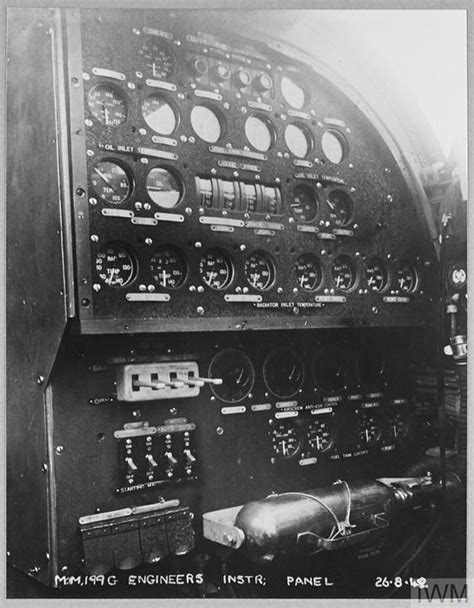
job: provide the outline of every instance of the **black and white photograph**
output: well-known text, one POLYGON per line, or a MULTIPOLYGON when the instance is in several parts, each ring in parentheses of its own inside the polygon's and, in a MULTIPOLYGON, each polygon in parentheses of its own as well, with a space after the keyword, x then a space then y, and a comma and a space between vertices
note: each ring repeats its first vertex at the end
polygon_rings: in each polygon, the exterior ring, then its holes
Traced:
POLYGON ((80 600, 97 607, 106 599, 153 606, 234 600, 329 606, 333 600, 398 605, 468 602, 468 465, 467 368, 468 37, 471 11, 453 3, 370 5, 264 2, 223 3, 63 3, 8 6, 5 11, 5 88, 6 390, 4 427, 6 436, 5 593, 6 600, 80 600))

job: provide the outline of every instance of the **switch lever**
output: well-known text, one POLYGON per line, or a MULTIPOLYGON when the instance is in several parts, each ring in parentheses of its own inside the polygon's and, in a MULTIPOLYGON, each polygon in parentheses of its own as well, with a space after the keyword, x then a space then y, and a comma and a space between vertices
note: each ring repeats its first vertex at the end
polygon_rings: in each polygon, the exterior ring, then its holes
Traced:
POLYGON ((165 452, 165 456, 166 456, 168 460, 170 465, 173 467, 178 463, 177 459, 175 458, 171 452, 165 452))
POLYGON ((172 381, 166 382, 165 380, 164 384, 169 387, 172 388, 181 388, 185 385, 184 382, 180 381, 172 381))
POLYGON ((128 457, 124 459, 127 464, 130 472, 132 472, 137 471, 138 469, 137 465, 136 465, 131 457, 128 457))
POLYGON ((188 380, 183 380, 183 383, 188 386, 195 387, 200 387, 204 386, 204 382, 200 379, 191 378, 188 380))
POLYGON ((196 377, 195 380, 198 380, 204 382, 202 383, 217 385, 222 385, 223 383, 223 379, 219 378, 208 378, 196 377))
POLYGON ((187 459, 189 464, 193 464, 195 461, 196 463, 196 459, 193 455, 189 449, 185 449, 183 453, 184 453, 187 459))
POLYGON ((156 382, 139 380, 135 380, 133 384, 134 387, 145 387, 154 389, 158 390, 166 388, 166 384, 162 382, 156 382))
POLYGON ((158 464, 155 460, 152 454, 146 454, 146 458, 150 464, 151 468, 155 468, 159 465, 158 464))

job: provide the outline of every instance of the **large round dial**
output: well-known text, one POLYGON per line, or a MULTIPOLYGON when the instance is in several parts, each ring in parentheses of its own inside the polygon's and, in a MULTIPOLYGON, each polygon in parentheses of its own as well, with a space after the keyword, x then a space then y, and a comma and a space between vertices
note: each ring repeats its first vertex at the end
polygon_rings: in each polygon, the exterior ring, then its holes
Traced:
POLYGON ((368 287, 373 291, 377 293, 381 293, 387 288, 389 280, 388 270, 384 262, 377 258, 374 258, 368 262, 366 269, 366 278, 368 287))
POLYGON ((271 431, 271 438, 273 450, 279 457, 288 458, 295 456, 300 451, 302 444, 302 436, 299 427, 294 423, 287 421, 277 421, 271 431))
POLYGON ((307 156, 312 147, 312 140, 308 131, 304 128, 290 123, 285 130, 284 136, 287 147, 293 155, 299 158, 303 158, 307 156))
POLYGON ((329 217, 336 225, 341 227, 346 226, 351 222, 353 215, 353 203, 351 198, 344 190, 336 189, 331 191, 326 200, 327 205, 329 209, 329 217))
POLYGON ((201 277, 205 284, 216 290, 222 290, 228 287, 232 281, 234 272, 232 263, 227 254, 218 249, 214 249, 209 251, 200 259, 199 269, 201 277))
POLYGON ((222 120, 214 110, 209 107, 202 105, 195 105, 191 111, 190 118, 192 127, 195 133, 204 141, 210 143, 214 143, 218 141, 222 134, 222 120))
POLYGON ((264 380, 269 390, 277 397, 282 398, 286 398, 294 396, 301 387, 304 379, 304 368, 302 360, 297 354, 287 349, 280 349, 269 354, 264 362, 263 371, 264 380))
POLYGON ((305 92, 302 87, 293 80, 293 79, 283 75, 281 82, 281 91, 284 98, 286 102, 294 108, 298 109, 302 109, 306 102, 306 97, 305 92))
POLYGON ((262 251, 256 251, 247 258, 244 265, 244 270, 245 276, 249 284, 255 289, 259 291, 263 291, 271 287, 275 279, 275 268, 274 263, 270 255, 262 251))
POLYGON ((176 111, 166 99, 162 95, 156 94, 152 94, 145 99, 142 104, 142 114, 145 121, 150 128, 157 133, 163 135, 169 135, 176 129, 178 122, 178 117, 176 111))
POLYGON ((137 268, 137 262, 135 257, 128 249, 128 248, 120 243, 109 243, 100 249, 96 257, 95 266, 97 272, 102 282, 111 287, 122 288, 130 284, 136 276, 137 268))
POLYGON ((151 271, 154 279, 161 287, 169 289, 176 289, 182 285, 186 277, 186 262, 182 254, 176 248, 169 246, 165 246, 157 249, 151 259, 151 271))
POLYGON ((314 291, 320 286, 322 279, 322 274, 320 262, 316 256, 310 253, 306 253, 299 256, 295 265, 295 274, 299 287, 307 291, 314 291))
POLYGON ((222 384, 212 384, 211 388, 214 395, 224 402, 233 403, 243 400, 251 392, 255 378, 255 372, 252 363, 246 354, 239 350, 235 349, 226 349, 218 353, 213 359, 210 364, 209 373, 210 378, 222 380, 222 384))
POLYGON ((112 205, 116 205, 120 204, 126 200, 132 191, 132 182, 126 170, 120 165, 111 161, 100 161, 92 169, 91 181, 99 198, 112 205))
POLYGON ((274 139, 274 131, 270 121, 266 117, 256 116, 253 115, 248 117, 245 123, 245 134, 250 144, 257 150, 261 152, 267 152, 272 146, 274 139))
POLYGON ((176 58, 173 50, 167 43, 161 40, 149 39, 144 42, 139 53, 143 58, 146 69, 155 79, 162 80, 166 79, 172 76, 176 67, 176 58))
POLYGON ((357 279, 357 274, 355 266, 352 260, 347 256, 338 256, 332 266, 332 274, 334 282, 337 288, 343 291, 350 291, 355 286, 357 279))
POLYGON ((368 345, 368 347, 362 349, 362 351, 357 360, 357 373, 360 384, 367 390, 378 390, 383 387, 384 379, 384 372, 386 367, 386 363, 383 348, 372 345, 368 345))
POLYGON ((318 212, 319 205, 316 193, 312 187, 306 184, 299 184, 292 190, 289 206, 290 204, 290 209, 297 221, 304 222, 310 222, 314 220, 318 212))
POLYGON ((327 393, 338 393, 344 388, 346 381, 346 364, 344 355, 341 349, 334 347, 330 347, 320 350, 315 354, 312 367, 314 381, 317 387, 327 393))
POLYGON ((167 169, 160 167, 154 167, 149 172, 146 179, 146 189, 151 200, 159 206, 166 209, 170 209, 178 205, 181 200, 183 193, 183 187, 181 182, 167 169))
POLYGON ((380 440, 382 432, 379 416, 375 413, 368 410, 360 413, 358 417, 357 428, 358 445, 361 447, 367 447, 375 444, 380 440))
POLYGON ((128 105, 125 93, 119 88, 113 85, 107 84, 98 84, 89 91, 88 98, 88 105, 91 112, 96 119, 101 123, 109 127, 116 127, 122 124, 126 121, 128 113, 128 105))
POLYGON ((332 426, 330 414, 316 415, 309 423, 307 431, 307 442, 311 452, 324 452, 329 450, 334 444, 334 432, 332 426))
POLYGON ((327 159, 334 164, 339 164, 343 159, 346 153, 347 145, 345 138, 340 132, 334 129, 329 129, 323 133, 321 140, 322 149, 327 159))
POLYGON ((418 284, 418 274, 414 266, 409 264, 405 263, 398 268, 397 273, 397 283, 400 290, 405 293, 412 293, 417 290, 418 284))

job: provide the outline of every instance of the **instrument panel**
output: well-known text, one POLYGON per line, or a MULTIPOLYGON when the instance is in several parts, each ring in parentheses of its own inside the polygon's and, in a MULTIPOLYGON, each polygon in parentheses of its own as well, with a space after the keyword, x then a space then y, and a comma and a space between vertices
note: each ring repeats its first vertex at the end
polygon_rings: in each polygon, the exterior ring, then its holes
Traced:
POLYGON ((113 332, 192 329, 193 325, 208 329, 327 326, 423 323, 432 307, 434 253, 421 237, 423 229, 401 170, 378 132, 345 94, 311 68, 266 46, 217 32, 193 34, 182 30, 177 14, 164 11, 157 27, 152 27, 156 16, 130 11, 105 11, 100 21, 88 10, 81 12, 81 19, 68 15, 71 42, 70 80, 74 197, 78 251, 80 319, 82 331, 95 333, 105 328, 113 332), (121 40, 130 40, 125 53, 121 40))

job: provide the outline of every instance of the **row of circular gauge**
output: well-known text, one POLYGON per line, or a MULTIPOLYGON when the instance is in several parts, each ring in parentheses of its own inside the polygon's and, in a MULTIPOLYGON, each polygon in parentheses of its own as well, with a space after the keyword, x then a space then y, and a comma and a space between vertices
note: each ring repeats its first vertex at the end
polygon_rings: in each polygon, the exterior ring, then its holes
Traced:
MULTIPOLYGON (((99 83, 91 88, 88 94, 88 105, 92 115, 99 122, 108 127, 117 127, 126 122, 130 112, 130 103, 125 92, 115 84, 99 83)), ((175 132, 180 122, 180 113, 175 103, 162 93, 152 93, 142 101, 141 114, 146 124, 152 131, 161 136, 170 136, 175 132)), ((191 127, 198 138, 207 143, 214 144, 222 140, 226 132, 226 119, 223 112, 208 102, 194 105, 190 113, 191 127)), ((260 113, 252 113, 245 120, 244 131, 249 144, 255 150, 262 153, 268 152, 277 142, 277 129, 269 117, 260 113)), ((284 133, 284 140, 289 151, 297 158, 306 158, 315 147, 314 137, 310 129, 303 123, 297 121, 287 124, 284 133)), ((348 155, 348 141, 339 129, 328 127, 321 136, 321 147, 327 159, 337 165, 348 155)))
MULTIPOLYGON (((116 288, 123 288, 131 284, 138 275, 138 259, 127 246, 121 243, 113 242, 102 247, 97 254, 95 261, 95 269, 100 279, 105 285, 116 288)), ((396 293, 411 294, 419 288, 419 279, 417 269, 409 264, 403 264, 398 267, 395 274, 395 281, 392 281, 392 272, 380 258, 373 258, 365 265, 365 278, 368 288, 375 293, 384 293, 393 282, 396 293)), ((172 245, 157 248, 150 260, 150 268, 153 279, 160 287, 172 290, 183 286, 188 276, 189 266, 183 253, 172 245)), ((227 253, 220 249, 211 249, 203 253, 199 261, 199 272, 202 282, 208 287, 217 291, 226 290, 232 285, 236 276, 235 264, 227 253)), ((276 283, 277 273, 275 261, 270 254, 262 250, 256 250, 246 257, 243 267, 244 278, 250 287, 261 292, 271 289, 276 283)), ((321 288, 324 282, 323 269, 318 257, 311 253, 303 253, 296 259, 293 269, 298 288, 311 293, 321 288)), ((356 264, 350 256, 340 255, 334 259, 330 267, 332 281, 336 288, 344 292, 351 292, 360 284, 361 276, 356 264)), ((243 288, 245 293, 249 288, 243 288)))

